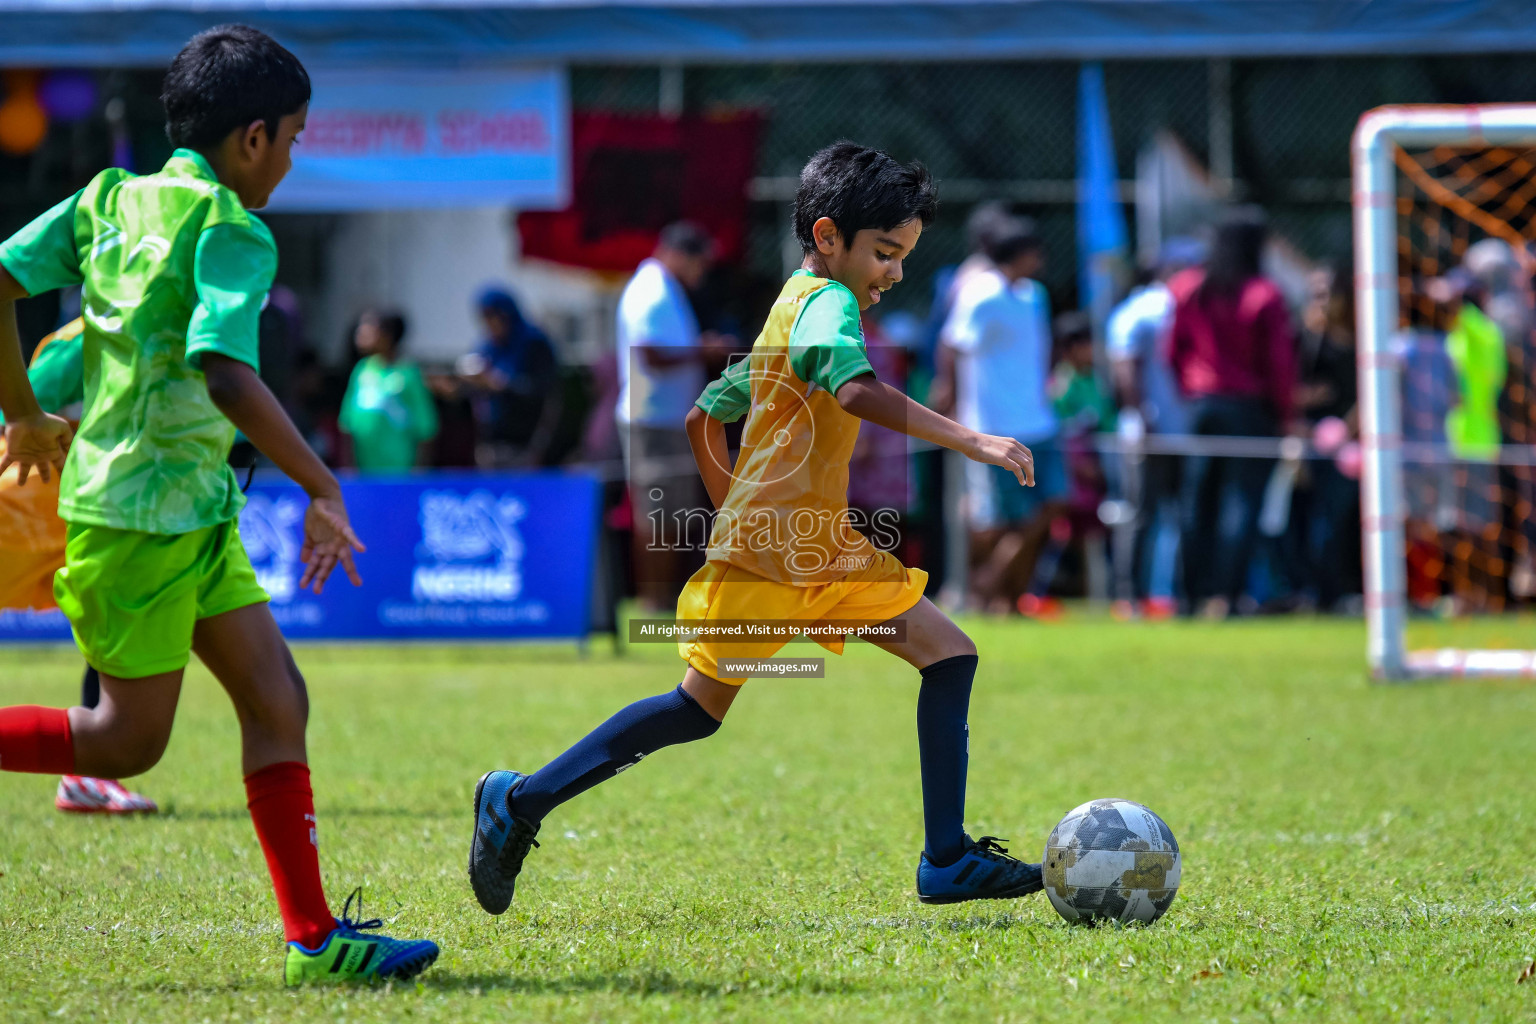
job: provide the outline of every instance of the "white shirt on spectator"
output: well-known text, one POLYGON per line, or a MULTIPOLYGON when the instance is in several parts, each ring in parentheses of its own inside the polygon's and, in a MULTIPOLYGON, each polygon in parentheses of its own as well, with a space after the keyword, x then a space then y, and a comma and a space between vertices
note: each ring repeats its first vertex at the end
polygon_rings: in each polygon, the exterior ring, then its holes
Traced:
POLYGON ((1043 285, 1025 278, 1011 286, 1001 272, 991 270, 976 272, 962 285, 943 331, 943 341, 956 350, 956 418, 967 427, 988 434, 1010 436, 1027 443, 1047 439, 1057 432, 1057 423, 1047 392, 1051 346, 1048 296, 1043 285))
POLYGON ((651 345, 668 352, 699 347, 699 329, 690 303, 682 286, 658 260, 649 257, 641 263, 623 291, 617 309, 617 360, 621 388, 616 413, 619 423, 639 426, 684 429, 684 419, 704 387, 703 366, 691 361, 665 367, 648 367, 638 349, 651 345))
POLYGON ((1149 427, 1159 433, 1182 434, 1188 431, 1188 412, 1178 389, 1165 346, 1174 311, 1174 297, 1165 283, 1155 282, 1132 292, 1111 314, 1106 327, 1106 352, 1110 360, 1140 360, 1139 382, 1149 427))

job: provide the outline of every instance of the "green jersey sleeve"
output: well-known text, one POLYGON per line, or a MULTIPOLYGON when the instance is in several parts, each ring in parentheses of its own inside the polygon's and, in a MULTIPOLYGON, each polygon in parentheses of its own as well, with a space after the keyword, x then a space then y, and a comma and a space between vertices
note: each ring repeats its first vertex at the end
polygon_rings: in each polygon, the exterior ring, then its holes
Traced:
POLYGON ((277 256, 271 240, 245 225, 225 223, 206 228, 198 238, 195 251, 193 273, 198 303, 187 328, 187 361, 200 370, 203 353, 213 352, 245 363, 259 370, 259 317, 276 274, 277 256))
POLYGON ((729 423, 738 419, 749 409, 751 401, 750 378, 750 358, 742 358, 732 363, 720 376, 706 387, 694 405, 716 420, 729 423))
POLYGON ((844 384, 856 377, 874 372, 865 351, 857 301, 847 288, 834 283, 812 294, 801 311, 791 331, 789 346, 790 363, 795 373, 803 380, 813 383, 834 394, 844 384))
POLYGON ((81 284, 83 280, 79 252, 74 233, 75 212, 82 193, 78 192, 36 218, 0 246, 0 263, 31 296, 64 287, 81 284))

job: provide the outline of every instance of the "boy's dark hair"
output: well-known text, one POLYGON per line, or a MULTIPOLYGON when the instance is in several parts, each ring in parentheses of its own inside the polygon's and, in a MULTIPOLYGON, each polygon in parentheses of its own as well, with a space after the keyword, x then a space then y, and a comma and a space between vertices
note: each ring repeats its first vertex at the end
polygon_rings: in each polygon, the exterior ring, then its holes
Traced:
POLYGON ((977 204, 972 210, 966 221, 966 234, 967 244, 970 251, 985 254, 987 245, 995 233, 998 226, 1006 222, 1012 216, 1006 203, 1001 200, 988 200, 977 204))
POLYGON ((307 72, 297 58, 265 33, 248 26, 231 24, 211 28, 193 37, 172 61, 165 78, 161 97, 166 113, 166 132, 171 145, 202 151, 217 147, 231 132, 262 120, 269 138, 275 139, 281 117, 297 112, 310 99, 311 87, 307 72))
POLYGON ((407 327, 405 318, 398 312, 391 310, 375 312, 374 316, 379 330, 390 338, 396 349, 400 347, 403 341, 407 327))
POLYGON ((1092 321, 1087 313, 1075 310, 1062 313, 1055 318, 1053 325, 1053 331, 1057 345, 1066 348, 1076 343, 1092 342, 1092 321))
POLYGON ((1035 223, 1031 218, 1022 216, 1011 216, 994 224, 991 234, 985 239, 984 254, 995 264, 1000 266, 1011 262, 1026 252, 1039 251, 1043 246, 1035 223))
POLYGON ((662 229, 658 238, 659 247, 673 250, 692 257, 707 257, 712 255, 715 247, 713 239, 705 229, 696 223, 687 220, 673 222, 662 229))
POLYGON ((843 140, 819 150, 802 169, 795 199, 794 232, 804 252, 817 251, 812 229, 817 220, 827 216, 834 222, 847 247, 859 230, 868 229, 890 230, 917 218, 925 228, 935 217, 937 206, 937 187, 929 172, 919 162, 903 165, 884 152, 843 140))

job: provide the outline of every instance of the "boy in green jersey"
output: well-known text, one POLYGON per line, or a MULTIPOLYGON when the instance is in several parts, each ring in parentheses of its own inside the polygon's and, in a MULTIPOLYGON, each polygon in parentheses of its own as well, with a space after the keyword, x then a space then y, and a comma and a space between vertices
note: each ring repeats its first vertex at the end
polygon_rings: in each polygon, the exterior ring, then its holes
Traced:
POLYGON ((229 693, 241 724, 248 804, 267 860, 288 940, 285 980, 413 976, 437 958, 435 943, 392 939, 366 931, 379 924, 332 917, 321 885, 305 739, 308 704, 304 686, 236 531, 243 494, 226 460, 236 429, 308 492, 301 585, 320 589, 338 564, 357 585, 352 551, 361 551, 335 479, 305 443, 257 374, 257 320, 276 271, 276 244, 250 209, 262 207, 291 166, 291 149, 304 125, 311 86, 301 63, 269 37, 245 26, 222 26, 197 35, 172 62, 163 87, 168 136, 177 149, 161 171, 141 177, 110 169, 0 246, 0 409, 4 412, 6 449, 0 468, 16 462, 21 478, 61 471, 59 514, 68 524, 64 566, 54 578, 55 595, 88 662, 101 673, 101 700, 96 708, 0 707, 0 770, 118 777, 139 774, 157 763, 169 738, 185 665, 194 650, 229 693), (78 430, 40 409, 23 367, 13 304, 17 298, 75 284, 82 285, 84 406, 78 430))

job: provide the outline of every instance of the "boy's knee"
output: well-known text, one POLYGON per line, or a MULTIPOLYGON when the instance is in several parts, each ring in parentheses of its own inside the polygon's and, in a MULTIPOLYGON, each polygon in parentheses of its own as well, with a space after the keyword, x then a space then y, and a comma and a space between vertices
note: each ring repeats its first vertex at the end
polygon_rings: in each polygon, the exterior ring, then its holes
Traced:
POLYGON ((287 673, 293 705, 293 713, 301 729, 306 725, 309 712, 309 702, 307 692, 307 685, 302 674, 290 656, 287 660, 287 673))
POLYGON ((157 765, 163 756, 168 745, 169 735, 143 736, 132 750, 128 766, 119 772, 119 776, 134 776, 148 771, 157 765))
POLYGON ((291 679, 289 688, 280 694, 272 694, 255 716, 262 725, 273 733, 302 735, 306 730, 309 709, 307 695, 301 685, 294 686, 291 679))
POLYGON ((978 656, 978 650, 973 640, 964 632, 957 628, 954 632, 954 636, 944 645, 945 649, 941 655, 941 660, 954 657, 971 656, 978 656))
POLYGON ((167 748, 171 729, 149 725, 145 726, 115 729, 114 741, 110 750, 103 753, 107 764, 96 767, 100 774, 115 778, 130 777, 144 773, 157 765, 167 748))

